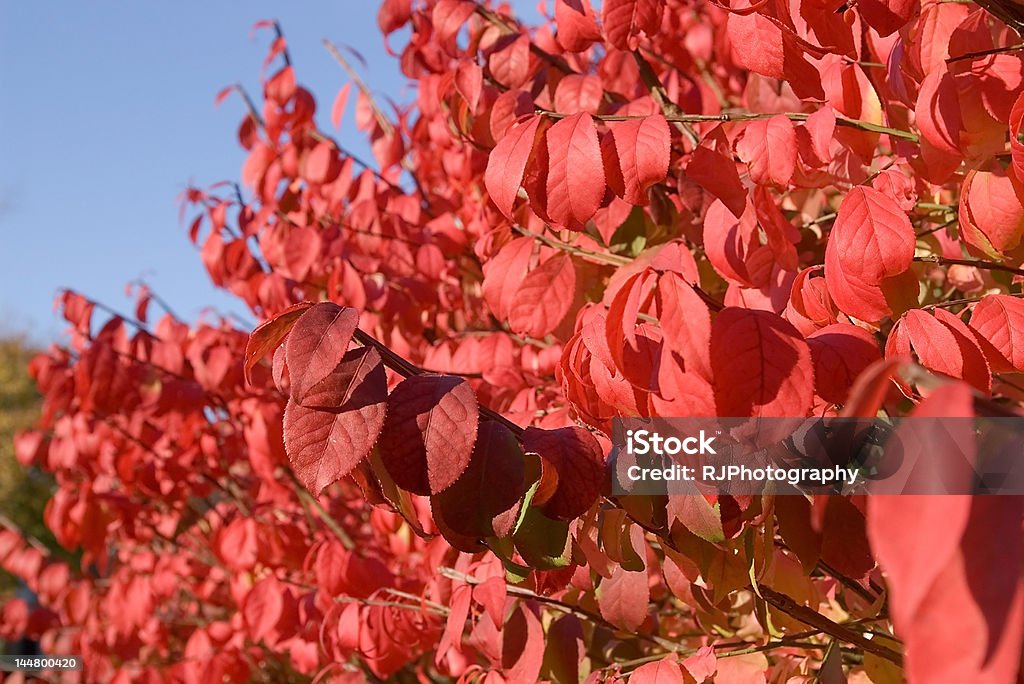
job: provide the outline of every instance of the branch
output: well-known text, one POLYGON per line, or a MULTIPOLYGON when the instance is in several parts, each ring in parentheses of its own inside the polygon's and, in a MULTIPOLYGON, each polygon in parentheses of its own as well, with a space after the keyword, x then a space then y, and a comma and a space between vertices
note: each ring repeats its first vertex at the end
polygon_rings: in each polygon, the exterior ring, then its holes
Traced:
POLYGON ((304 508, 311 506, 316 510, 321 520, 340 542, 345 549, 350 551, 354 549, 355 545, 352 539, 336 520, 330 515, 320 502, 318 498, 313 496, 299 481, 291 469, 286 469, 293 486, 304 508))
MULTIPOLYGON (((606 254, 580 248, 528 230, 518 225, 513 225, 513 229, 521 235, 535 239, 546 245, 601 265, 623 266, 632 262, 630 258, 612 254, 606 254)), ((695 284, 691 284, 692 288, 713 311, 720 311, 723 307, 722 303, 718 302, 712 295, 695 284)))
MULTIPOLYGON (((685 114, 671 117, 666 116, 667 120, 673 122, 699 123, 704 122, 736 122, 770 118, 781 115, 793 121, 799 122, 806 121, 810 115, 802 112, 774 113, 726 112, 713 115, 695 114, 685 114)), ((920 140, 917 135, 911 132, 879 125, 869 122, 837 115, 835 124, 845 127, 883 134, 916 143, 920 140)), ((621 121, 644 117, 636 116, 612 115, 598 115, 594 117, 603 121, 621 121)), ((535 113, 557 119, 564 118, 570 115, 548 110, 538 109, 535 113)))
MULTIPOLYGON (((490 23, 499 28, 506 34, 521 33, 520 27, 508 21, 490 9, 477 3, 474 11, 490 23)), ((567 74, 578 74, 565 60, 542 49, 531 40, 529 46, 530 52, 536 56, 567 74)))
MULTIPOLYGON (((539 594, 531 590, 522 587, 506 584, 507 594, 546 604, 585 619, 614 632, 622 630, 606 620, 600 615, 580 606, 567 603, 555 598, 539 594)), ((451 568, 442 566, 438 570, 442 576, 474 585, 480 584, 484 581, 451 568)), ((682 651, 680 647, 672 642, 655 636, 643 633, 635 633, 635 637, 646 640, 670 651, 682 651)))
POLYGON ((341 52, 332 42, 325 38, 322 42, 328 52, 332 57, 342 68, 364 96, 369 104, 378 123, 387 135, 391 135, 394 130, 392 123, 387 118, 378 104, 372 92, 357 72, 353 69, 351 65, 341 52))
MULTIPOLYGON (((364 346, 374 347, 380 355, 385 366, 404 377, 410 377, 428 372, 405 359, 378 340, 358 327, 353 334, 353 338, 364 346)), ((480 406, 479 411, 481 416, 501 424, 512 432, 517 438, 521 438, 524 431, 521 427, 500 414, 484 406, 480 406)))
MULTIPOLYGON (((385 115, 376 100, 372 92, 360 76, 346 59, 338 48, 327 39, 323 39, 323 45, 356 85, 371 107, 378 124, 387 136, 396 135, 395 127, 385 115)), ((414 184, 422 200, 423 205, 428 205, 428 197, 415 172, 415 168, 407 158, 403 157, 400 164, 408 173, 414 184)), ((427 206, 422 206, 428 216, 434 217, 427 206)), ((372 171, 371 167, 363 162, 359 162, 363 167, 372 171)), ((345 153, 356 161, 356 157, 346 151, 345 153)), ((398 187, 388 181, 392 188, 398 187)), ((340 151, 342 147, 336 143, 340 151)), ((379 174, 375 174, 378 178, 382 178, 379 174)))
POLYGON ((21 537, 24 541, 47 557, 51 554, 48 547, 35 537, 27 533, 12 520, 2 513, 0 513, 0 527, 6 528, 21 537))
POLYGON ((1024 276, 1024 269, 1014 267, 989 261, 944 257, 936 255, 930 255, 926 256, 915 256, 913 261, 918 262, 933 263, 943 265, 959 265, 970 266, 986 270, 995 270, 1024 276))
POLYGON ((639 73, 642 81, 667 119, 676 123, 676 127, 687 136, 694 145, 699 144, 699 137, 688 122, 679 120, 684 114, 681 108, 671 100, 665 88, 649 63, 643 56, 639 50, 634 50, 632 54, 639 68, 639 73))
MULTIPOLYGON (((965 298, 934 303, 926 305, 920 308, 927 310, 930 309, 947 308, 959 305, 963 305, 975 303, 980 301, 990 295, 981 295, 983 296, 965 298)), ((1024 296, 1024 293, 1001 293, 1007 296, 1016 297, 1020 297, 1024 296)))
POLYGON ((977 51, 965 53, 957 56, 948 58, 945 63, 949 64, 966 60, 972 60, 976 58, 1015 51, 1024 50, 1024 43, 1018 43, 1013 45, 993 48, 977 51))
POLYGON ((760 584, 760 593, 767 602, 788 615, 837 639, 857 646, 866 651, 899 665, 902 665, 902 656, 888 647, 864 636, 861 632, 856 631, 833 621, 815 610, 799 604, 790 597, 760 584))

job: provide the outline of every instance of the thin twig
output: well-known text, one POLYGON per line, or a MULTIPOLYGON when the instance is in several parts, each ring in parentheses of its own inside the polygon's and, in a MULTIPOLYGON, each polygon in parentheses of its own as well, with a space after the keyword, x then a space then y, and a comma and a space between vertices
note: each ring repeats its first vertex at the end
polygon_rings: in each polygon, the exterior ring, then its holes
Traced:
POLYGON ((326 527, 332 532, 346 550, 353 550, 355 545, 352 539, 336 520, 332 517, 320 502, 318 498, 313 496, 298 480, 294 473, 289 468, 287 471, 297 495, 304 506, 309 505, 313 507, 326 527))
MULTIPOLYGON (((747 121, 770 118, 777 116, 784 116, 792 121, 801 122, 807 120, 810 114, 801 112, 773 113, 728 112, 714 115, 694 114, 687 114, 665 118, 670 121, 694 123, 707 122, 732 122, 747 121)), ((917 135, 911 132, 879 125, 869 122, 837 115, 836 124, 845 127, 883 134, 916 143, 919 139, 917 135)), ((644 117, 640 116, 611 115, 599 115, 594 117, 603 121, 622 121, 644 117)), ((538 108, 537 113, 551 118, 560 119, 569 115, 538 108)))
POLYGON ((970 266, 986 270, 994 270, 1011 273, 1017 275, 1024 275, 1024 269, 1014 267, 989 261, 946 257, 935 255, 929 255, 925 256, 915 256, 914 261, 919 262, 940 264, 941 265, 957 265, 970 266))
POLYGON ((996 47, 984 50, 965 53, 955 57, 951 57, 946 60, 946 64, 951 64, 956 62, 1009 52, 1024 50, 1024 43, 1018 43, 1013 45, 1000 47, 996 47))

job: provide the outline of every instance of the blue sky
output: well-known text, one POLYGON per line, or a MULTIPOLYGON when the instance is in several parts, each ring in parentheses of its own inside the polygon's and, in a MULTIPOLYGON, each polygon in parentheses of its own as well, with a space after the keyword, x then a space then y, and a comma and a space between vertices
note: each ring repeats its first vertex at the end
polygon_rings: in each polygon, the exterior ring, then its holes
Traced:
MULTIPOLYGON (((178 220, 177 196, 190 182, 202 186, 238 177, 243 155, 235 136, 244 108, 236 97, 214 109, 214 96, 225 85, 240 81, 252 92, 258 92, 258 73, 271 36, 265 31, 250 39, 249 29, 256 20, 275 18, 283 25, 299 80, 317 96, 321 125, 327 128, 330 106, 345 77, 320 44, 323 37, 354 48, 365 57, 364 79, 378 94, 406 102, 414 96, 394 59, 387 55, 376 22, 377 3, 361 0, 223 3, 187 0, 171 3, 139 2, 56 3, 0 2, 0 280, 0 334, 22 331, 41 343, 59 336, 64 325, 51 310, 56 290, 67 285, 124 312, 133 308, 123 289, 127 283, 142 277, 186 319, 195 320, 205 307, 247 314, 241 303, 210 285, 197 253, 178 220)), ((343 144, 370 157, 355 130, 350 110, 340 136, 343 144)), ((532 13, 536 3, 528 0, 512 3, 532 13)))

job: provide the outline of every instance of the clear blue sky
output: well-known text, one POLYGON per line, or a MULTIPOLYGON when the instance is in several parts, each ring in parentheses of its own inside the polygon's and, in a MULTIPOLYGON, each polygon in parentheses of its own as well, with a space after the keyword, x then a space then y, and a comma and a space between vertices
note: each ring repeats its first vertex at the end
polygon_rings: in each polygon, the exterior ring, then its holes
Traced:
MULTIPOLYGON (((221 87, 240 80, 251 92, 258 92, 258 73, 271 36, 265 31, 250 39, 249 28, 256 20, 277 18, 283 26, 300 81, 317 96, 321 126, 329 127, 329 108, 345 76, 321 46, 323 37, 354 48, 366 58, 365 79, 378 94, 407 102, 414 96, 393 57, 388 56, 376 23, 377 3, 369 0, 336 0, 329 2, 149 2, 44 3, 0 1, 0 333, 24 331, 40 343, 58 337, 64 326, 51 309, 56 290, 67 285, 125 312, 132 308, 123 291, 126 283, 143 277, 184 317, 194 321, 205 307, 247 314, 241 303, 210 285, 198 255, 178 221, 177 195, 191 182, 201 186, 238 177, 243 155, 234 135, 245 109, 235 97, 215 109, 213 99, 221 87)), ((339 138, 356 152, 367 150, 355 130, 350 109, 339 138)), ((533 0, 513 2, 535 17, 533 0)))

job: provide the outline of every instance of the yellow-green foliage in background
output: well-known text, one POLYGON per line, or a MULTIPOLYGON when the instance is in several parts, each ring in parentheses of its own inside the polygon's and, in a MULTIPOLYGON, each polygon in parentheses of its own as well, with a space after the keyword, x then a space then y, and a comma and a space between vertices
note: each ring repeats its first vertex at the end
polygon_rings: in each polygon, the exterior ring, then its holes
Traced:
MULTIPOLYGON (((31 427, 37 416, 39 405, 39 398, 33 381, 28 372, 28 364, 35 353, 23 339, 15 337, 0 339, 0 515, 9 519, 24 532, 37 538, 52 549, 56 544, 43 523, 43 511, 51 492, 52 480, 36 468, 26 469, 19 464, 14 455, 14 435, 20 429, 31 427)), ((0 569, 0 595, 10 591, 14 586, 12 578, 0 569)))

